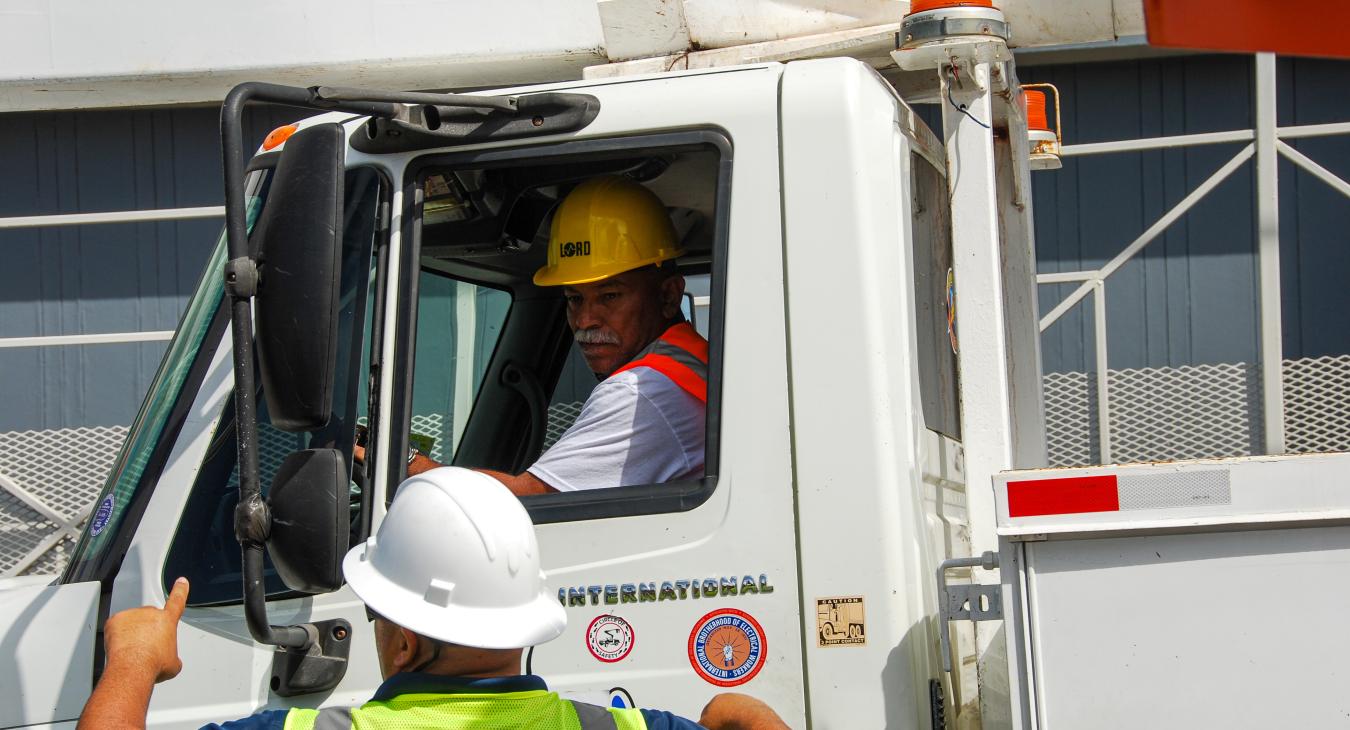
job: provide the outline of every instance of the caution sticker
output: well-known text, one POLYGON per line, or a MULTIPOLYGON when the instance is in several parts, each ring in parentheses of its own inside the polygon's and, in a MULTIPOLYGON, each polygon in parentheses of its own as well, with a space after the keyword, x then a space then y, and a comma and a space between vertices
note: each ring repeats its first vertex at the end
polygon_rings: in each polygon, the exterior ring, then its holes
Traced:
POLYGON ((818 647, 862 645, 866 643, 864 600, 862 596, 817 598, 817 615, 818 647))
POLYGON ((612 615, 602 615, 595 618, 588 627, 586 634, 589 651, 595 658, 603 662, 616 662, 622 660, 630 653, 634 643, 634 632, 631 625, 623 618, 612 615))
POLYGON ((716 610, 705 615, 694 626, 688 640, 689 658, 696 673, 706 681, 717 686, 728 687, 740 685, 750 681, 762 667, 766 651, 765 633, 756 620, 745 612, 729 608, 716 610))

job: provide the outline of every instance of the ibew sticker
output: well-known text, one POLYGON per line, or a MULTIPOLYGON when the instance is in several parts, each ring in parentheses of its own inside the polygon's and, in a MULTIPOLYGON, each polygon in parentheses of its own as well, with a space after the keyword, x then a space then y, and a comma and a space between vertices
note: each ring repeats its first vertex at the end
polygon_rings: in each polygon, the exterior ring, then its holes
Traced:
POLYGON ((114 496, 110 493, 99 504, 91 518, 89 532, 92 537, 97 537, 106 527, 110 523, 114 510, 114 496))
POLYGON ((707 682, 724 687, 736 686, 750 681, 762 667, 767 650, 764 631, 757 621, 747 613, 735 609, 725 608, 708 613, 695 624, 688 639, 688 654, 695 672, 707 682))

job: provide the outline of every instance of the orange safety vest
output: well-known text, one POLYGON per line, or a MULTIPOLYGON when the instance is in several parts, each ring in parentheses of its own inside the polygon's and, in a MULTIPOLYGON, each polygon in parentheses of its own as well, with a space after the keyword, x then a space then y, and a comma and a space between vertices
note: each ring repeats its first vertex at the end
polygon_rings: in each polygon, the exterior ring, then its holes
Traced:
POLYGON ((707 399, 707 384, 708 342, 686 321, 669 327, 660 337, 643 350, 631 361, 616 370, 614 375, 636 367, 647 367, 664 375, 682 389, 706 405, 707 399))

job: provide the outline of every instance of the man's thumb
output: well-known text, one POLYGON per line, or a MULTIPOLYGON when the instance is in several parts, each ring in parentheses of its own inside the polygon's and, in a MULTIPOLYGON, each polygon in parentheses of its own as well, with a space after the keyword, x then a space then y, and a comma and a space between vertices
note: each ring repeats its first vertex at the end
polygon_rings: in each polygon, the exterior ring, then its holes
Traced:
POLYGON ((180 577, 177 578, 167 599, 164 610, 176 621, 180 618, 184 610, 189 593, 189 583, 186 578, 180 577))

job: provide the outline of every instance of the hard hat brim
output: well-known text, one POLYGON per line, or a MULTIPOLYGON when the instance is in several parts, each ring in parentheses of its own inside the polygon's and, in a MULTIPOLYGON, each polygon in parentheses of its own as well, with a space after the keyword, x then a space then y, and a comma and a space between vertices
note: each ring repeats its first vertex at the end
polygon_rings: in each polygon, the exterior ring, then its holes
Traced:
POLYGON ((677 249, 671 253, 638 261, 620 270, 607 272, 599 275, 588 277, 567 277, 560 273, 559 268, 546 265, 537 270, 533 276, 533 283, 537 286, 544 287, 571 286, 598 282, 631 271, 651 265, 656 265, 668 260, 673 260, 685 255, 686 251, 682 249, 677 249))
POLYGON ((542 594, 528 604, 510 607, 437 606, 427 602, 424 598, 384 577, 363 556, 367 546, 363 543, 351 549, 344 558, 343 571, 347 582, 359 598, 374 612, 394 623, 426 637, 458 645, 487 649, 510 649, 534 646, 556 638, 566 629, 566 613, 556 597, 542 594))

